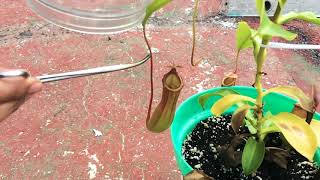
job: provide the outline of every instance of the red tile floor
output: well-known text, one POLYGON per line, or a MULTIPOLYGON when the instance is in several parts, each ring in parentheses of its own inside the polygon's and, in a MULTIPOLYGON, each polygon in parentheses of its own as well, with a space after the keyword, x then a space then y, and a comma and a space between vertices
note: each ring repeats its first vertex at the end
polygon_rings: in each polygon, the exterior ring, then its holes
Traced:
MULTIPOLYGON (((130 70, 46 84, 42 92, 31 99, 8 119, 0 124, 0 179, 133 179, 158 180, 167 179, 174 180, 182 178, 176 166, 169 133, 155 134, 148 132, 145 127, 145 122, 149 92, 149 63, 130 70), (100 131, 102 136, 94 137, 93 129, 100 131)), ((47 74, 134 61, 144 56, 146 52, 140 27, 125 33, 110 36, 111 40, 106 36, 88 35, 71 32, 49 24, 38 17, 30 11, 23 0, 0 0, 0 66, 26 69, 34 75, 47 74)), ((198 27, 196 59, 202 59, 202 63, 197 67, 191 67, 189 63, 191 44, 191 15, 192 2, 188 0, 176 0, 150 22, 148 35, 152 40, 152 45, 155 49, 155 104, 159 101, 161 93, 161 79, 163 74, 169 70, 168 66, 173 63, 184 66, 179 70, 184 79, 185 85, 179 103, 194 93, 219 85, 224 73, 232 70, 235 53, 235 31, 236 23, 241 20, 214 16, 219 6, 219 0, 212 0, 201 1, 200 23, 198 27)), ((266 88, 283 84, 296 84, 306 87, 306 77, 318 77, 320 51, 271 50, 265 70, 268 74, 264 82, 266 88)), ((241 55, 240 76, 239 85, 251 85, 253 81, 254 64, 249 50, 241 55)), ((309 26, 305 29, 306 25, 299 22, 287 26, 299 32, 304 36, 295 42, 306 41, 310 43, 320 43, 318 35, 320 28, 309 26)), ((256 19, 246 18, 253 25, 258 24, 256 19)))

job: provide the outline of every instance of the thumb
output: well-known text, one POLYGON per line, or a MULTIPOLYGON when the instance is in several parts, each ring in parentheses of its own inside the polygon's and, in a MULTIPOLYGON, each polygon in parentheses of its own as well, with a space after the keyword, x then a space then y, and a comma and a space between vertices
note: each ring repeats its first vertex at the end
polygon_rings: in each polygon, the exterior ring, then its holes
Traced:
POLYGON ((31 95, 42 90, 42 85, 40 81, 34 78, 26 78, 28 79, 21 77, 16 77, 14 78, 8 78, 0 79, 0 102, 5 102, 18 100, 28 95, 31 95))

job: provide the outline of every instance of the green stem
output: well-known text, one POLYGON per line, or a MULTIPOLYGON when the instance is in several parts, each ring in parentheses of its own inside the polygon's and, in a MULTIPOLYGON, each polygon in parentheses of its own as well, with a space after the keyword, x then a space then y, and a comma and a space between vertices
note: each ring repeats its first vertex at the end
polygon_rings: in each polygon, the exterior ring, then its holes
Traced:
MULTIPOLYGON (((263 71, 263 65, 266 58, 266 54, 267 52, 265 48, 261 47, 258 54, 256 62, 257 62, 257 68, 255 82, 255 86, 257 90, 257 109, 258 123, 262 118, 263 98, 263 90, 262 83, 263 71)), ((269 38, 265 38, 265 36, 262 41, 262 44, 266 44, 269 42, 269 38)))
MULTIPOLYGON (((258 54, 256 58, 257 67, 256 74, 255 83, 255 87, 257 91, 257 108, 258 126, 263 116, 263 111, 262 113, 263 105, 263 91, 262 80, 264 72, 263 71, 263 65, 265 61, 267 52, 266 48, 262 47, 260 47, 258 54)), ((279 4, 280 3, 278 3, 276 11, 272 19, 275 24, 281 14, 281 10, 282 10, 279 4)), ((271 39, 271 37, 265 36, 263 36, 262 39, 262 44, 267 45, 271 39)))
POLYGON ((254 120, 250 118, 247 118, 247 119, 253 127, 257 129, 256 121, 255 123, 254 120))
POLYGON ((272 17, 272 21, 275 23, 277 23, 279 17, 280 17, 282 10, 279 3, 278 4, 278 5, 275 12, 274 16, 272 17))

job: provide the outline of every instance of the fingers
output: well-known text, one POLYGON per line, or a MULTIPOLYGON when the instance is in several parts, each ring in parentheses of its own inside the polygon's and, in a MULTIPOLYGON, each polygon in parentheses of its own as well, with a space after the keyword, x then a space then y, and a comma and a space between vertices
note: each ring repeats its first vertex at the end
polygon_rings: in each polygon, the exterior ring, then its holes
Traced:
MULTIPOLYGON (((0 122, 6 118, 11 114, 18 109, 20 105, 24 103, 27 98, 40 91, 41 91, 42 87, 42 83, 38 80, 35 78, 13 77, 9 77, 11 78, 0 78, 0 122)), ((0 70, 6 70, 4 69, 0 67, 0 70)))
POLYGON ((28 90, 28 95, 31 95, 41 91, 42 90, 42 86, 43 86, 42 82, 37 79, 33 78, 31 78, 31 83, 32 81, 31 85, 28 90))
POLYGON ((11 114, 16 111, 19 107, 24 101, 25 100, 22 100, 18 101, 11 101, 0 105, 0 122, 5 119, 11 114))
POLYGON ((38 80, 34 78, 26 78, 28 79, 21 77, 16 77, 14 78, 6 78, 0 79, 0 103, 19 100, 25 97, 26 96, 31 95, 40 91, 41 91, 42 87, 42 83, 38 80))

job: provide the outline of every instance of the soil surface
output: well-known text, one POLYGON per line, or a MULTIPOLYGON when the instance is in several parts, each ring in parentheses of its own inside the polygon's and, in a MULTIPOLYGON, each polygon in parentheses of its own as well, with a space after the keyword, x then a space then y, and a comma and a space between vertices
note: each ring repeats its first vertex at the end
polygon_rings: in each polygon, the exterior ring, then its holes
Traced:
MULTIPOLYGON (((233 167, 226 162, 222 155, 221 147, 230 143, 234 136, 235 135, 231 127, 231 123, 230 122, 231 116, 223 116, 219 117, 210 117, 197 125, 190 135, 188 135, 183 145, 182 152, 187 162, 195 169, 204 171, 208 175, 212 177, 216 180, 272 180, 296 180, 300 179, 313 180, 320 180, 320 170, 317 169, 313 163, 311 163, 305 158, 293 150, 290 151, 290 155, 287 159, 288 162, 287 169, 282 168, 276 164, 265 160, 257 171, 257 172, 249 176, 244 175, 241 164, 233 167)), ((283 143, 280 135, 275 133, 270 135, 266 142, 266 147, 281 147, 283 143)), ((245 142, 242 142, 236 147, 236 151, 239 152, 243 150, 245 142)), ((243 127, 242 132, 246 131, 243 127)))

